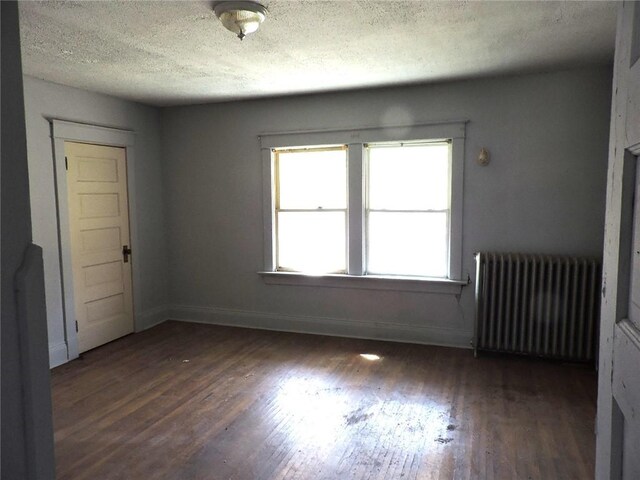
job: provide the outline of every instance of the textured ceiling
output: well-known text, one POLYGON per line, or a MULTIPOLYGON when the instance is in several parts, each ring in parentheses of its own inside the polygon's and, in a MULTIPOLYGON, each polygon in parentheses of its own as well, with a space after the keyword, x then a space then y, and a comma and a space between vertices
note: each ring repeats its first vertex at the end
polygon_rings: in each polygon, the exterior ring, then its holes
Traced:
POLYGON ((38 78, 154 105, 175 105, 356 88, 428 82, 512 73, 539 71, 612 61, 615 32, 615 4, 608 2, 519 2, 340 1, 270 0, 268 17, 258 32, 241 41, 222 27, 213 13, 210 2, 88 1, 20 2, 23 72, 38 78))

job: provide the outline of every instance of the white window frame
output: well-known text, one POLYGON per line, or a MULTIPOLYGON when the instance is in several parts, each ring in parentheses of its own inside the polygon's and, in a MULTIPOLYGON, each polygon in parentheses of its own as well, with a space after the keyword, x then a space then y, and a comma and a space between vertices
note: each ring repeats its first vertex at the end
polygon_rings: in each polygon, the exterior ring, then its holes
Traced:
MULTIPOLYGON (((279 231, 278 216, 278 212, 318 212, 318 209, 284 209, 279 205, 280 195, 279 182, 280 184, 279 159, 279 154, 293 151, 298 152, 306 151, 325 152, 330 150, 337 151, 344 151, 346 163, 348 166, 348 147, 345 145, 330 145, 328 146, 314 146, 302 148, 298 148, 272 149, 272 154, 274 169, 273 176, 275 185, 273 190, 274 204, 273 225, 274 259, 274 271, 296 273, 301 273, 296 271, 283 268, 280 264, 279 251, 280 253, 278 235, 279 231)), ((349 215, 348 190, 346 191, 347 203, 344 208, 336 209, 338 208, 323 208, 321 212, 334 211, 344 212, 345 216, 345 235, 348 235, 349 225, 348 226, 349 215)), ((343 274, 348 273, 348 265, 345 265, 346 268, 334 273, 343 274)), ((349 256, 347 245, 344 245, 345 255, 346 260, 349 256)))
MULTIPOLYGON (((428 139, 430 140, 390 142, 380 142, 363 145, 365 151, 369 151, 366 156, 365 163, 365 192, 367 197, 365 203, 365 233, 366 251, 365 258, 367 275, 372 273, 369 269, 370 235, 369 231, 370 227, 370 212, 386 212, 391 211, 386 209, 373 209, 370 205, 370 195, 371 191, 370 180, 370 160, 369 156, 371 148, 383 148, 388 147, 397 148, 432 145, 446 145, 448 148, 448 157, 447 161, 448 165, 447 179, 448 183, 448 203, 446 208, 437 210, 429 209, 399 209, 393 211, 400 212, 411 213, 440 212, 446 214, 447 241, 450 236, 451 210, 451 183, 452 151, 453 149, 451 140, 436 140, 428 139)), ((450 257, 449 252, 451 245, 447 242, 447 272, 446 277, 436 277, 450 279, 450 257)), ((380 272, 377 274, 384 274, 380 272)))
POLYGON ((468 283, 462 272, 463 188, 464 176, 464 146, 467 121, 452 121, 429 124, 389 127, 369 127, 354 129, 270 133, 259 135, 263 172, 263 214, 264 260, 263 271, 259 272, 267 284, 304 285, 369 289, 399 290, 459 294, 462 286, 468 283), (366 188, 364 148, 366 144, 390 142, 409 142, 414 141, 450 141, 452 154, 450 174, 451 202, 450 208, 448 278, 408 277, 393 275, 367 275, 365 259, 365 200, 366 188), (275 170, 273 149, 331 146, 347 144, 348 193, 347 274, 309 275, 302 273, 276 271, 275 206, 275 170))

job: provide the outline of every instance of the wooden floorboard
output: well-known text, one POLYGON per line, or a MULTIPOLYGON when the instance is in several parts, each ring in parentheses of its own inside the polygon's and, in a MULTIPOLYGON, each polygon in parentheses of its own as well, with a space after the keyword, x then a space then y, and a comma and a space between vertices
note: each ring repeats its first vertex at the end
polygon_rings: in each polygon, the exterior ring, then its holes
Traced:
POLYGON ((264 331, 174 322, 167 322, 152 329, 112 342, 52 371, 52 383, 57 471, 58 479, 292 480, 297 479, 593 479, 595 440, 596 373, 586 367, 513 357, 484 355, 475 360, 469 350, 264 331), (362 358, 361 353, 377 354, 382 358, 373 361, 362 358))

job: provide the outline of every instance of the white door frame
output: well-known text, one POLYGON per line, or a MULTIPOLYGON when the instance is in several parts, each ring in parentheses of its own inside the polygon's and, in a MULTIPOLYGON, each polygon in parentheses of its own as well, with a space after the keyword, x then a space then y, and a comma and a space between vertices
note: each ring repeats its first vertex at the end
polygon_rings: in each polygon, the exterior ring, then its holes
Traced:
POLYGON ((64 142, 68 141, 126 148, 127 185, 129 206, 130 239, 132 251, 132 288, 134 311, 134 330, 138 332, 139 328, 136 322, 140 315, 137 311, 136 291, 140 284, 140 265, 136 258, 140 251, 137 231, 135 179, 135 152, 134 148, 135 132, 127 130, 85 124, 56 119, 49 119, 51 126, 51 135, 53 146, 55 180, 56 184, 56 205, 58 217, 59 249, 61 272, 65 337, 67 348, 67 360, 79 357, 77 334, 75 324, 75 315, 69 220, 64 142))

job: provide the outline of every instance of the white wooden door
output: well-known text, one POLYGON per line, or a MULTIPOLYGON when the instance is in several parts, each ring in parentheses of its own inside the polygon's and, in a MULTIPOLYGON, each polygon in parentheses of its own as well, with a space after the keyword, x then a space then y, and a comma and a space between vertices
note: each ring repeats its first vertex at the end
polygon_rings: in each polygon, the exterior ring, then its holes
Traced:
POLYGON ((79 352, 83 352, 133 332, 133 311, 131 269, 131 257, 123 252, 130 247, 127 187, 126 152, 124 148, 65 142, 72 266, 73 276, 75 316, 77 323, 79 352))
POLYGON ((637 160, 640 153, 640 2, 619 3, 618 27, 614 76, 610 160, 605 239, 605 276, 603 282, 604 293, 601 325, 600 378, 598 406, 598 434, 596 468, 596 479, 640 480, 640 165, 637 160))

